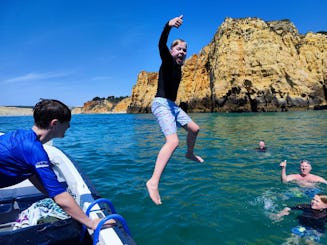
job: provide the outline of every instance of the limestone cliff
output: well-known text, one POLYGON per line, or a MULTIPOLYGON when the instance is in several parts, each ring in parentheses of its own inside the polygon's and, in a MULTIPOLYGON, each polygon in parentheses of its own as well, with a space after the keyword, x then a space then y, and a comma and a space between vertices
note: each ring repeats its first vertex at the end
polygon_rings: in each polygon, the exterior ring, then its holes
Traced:
POLYGON ((103 99, 99 99, 101 100, 95 100, 89 101, 85 103, 84 104, 82 108, 81 113, 85 114, 98 113, 107 113, 111 111, 113 107, 113 104, 107 100, 103 99))
MULTIPOLYGON (((179 89, 176 103, 185 102, 189 111, 198 112, 209 112, 228 111, 232 112, 251 111, 265 111, 302 110, 326 105, 327 91, 327 35, 320 33, 308 33, 304 35, 299 34, 295 26, 288 20, 266 22, 257 18, 246 18, 238 19, 226 18, 215 34, 211 42, 198 53, 187 59, 183 68, 183 77, 179 89)), ((138 79, 132 91, 131 101, 127 111, 131 113, 150 112, 150 106, 156 90, 158 76, 157 72, 147 72, 143 71, 138 75, 138 79)))
POLYGON ((113 96, 111 96, 106 99, 107 98, 101 98, 97 97, 90 101, 84 103, 83 107, 79 108, 74 108, 71 113, 79 114, 83 114, 104 113, 126 113, 128 105, 132 102, 130 97, 122 97, 116 98, 113 96))
POLYGON ((158 73, 154 72, 147 72, 143 71, 138 74, 136 85, 133 88, 131 98, 131 102, 127 110, 128 112, 139 113, 148 113, 150 112, 151 102, 156 92, 157 87, 158 73))
POLYGON ((127 97, 116 104, 111 111, 114 113, 126 113, 128 107, 131 102, 131 98, 129 97, 127 97))

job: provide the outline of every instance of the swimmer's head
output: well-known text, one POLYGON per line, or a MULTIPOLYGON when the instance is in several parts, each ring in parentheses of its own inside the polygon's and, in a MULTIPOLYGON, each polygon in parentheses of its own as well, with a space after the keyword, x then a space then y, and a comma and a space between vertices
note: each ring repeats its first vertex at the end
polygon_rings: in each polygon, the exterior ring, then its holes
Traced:
POLYGON ((259 143, 259 147, 260 149, 264 149, 265 147, 265 142, 264 141, 260 141, 259 143))
POLYGON ((311 208, 315 210, 322 210, 327 209, 327 195, 325 194, 316 194, 311 201, 311 208))
POLYGON ((304 174, 308 174, 312 169, 311 162, 307 160, 302 160, 300 163, 300 171, 304 174))
POLYGON ((307 160, 303 159, 305 160, 300 161, 300 164, 305 163, 311 166, 311 162, 307 160))

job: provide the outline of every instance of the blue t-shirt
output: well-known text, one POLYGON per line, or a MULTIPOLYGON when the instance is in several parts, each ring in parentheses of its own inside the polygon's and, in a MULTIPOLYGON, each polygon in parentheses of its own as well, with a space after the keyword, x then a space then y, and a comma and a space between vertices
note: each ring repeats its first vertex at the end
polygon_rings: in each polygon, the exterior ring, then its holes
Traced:
POLYGON ((1 188, 16 184, 31 177, 36 174, 38 176, 50 198, 66 191, 65 187, 60 183, 51 167, 51 163, 47 154, 43 147, 42 143, 38 139, 34 131, 30 129, 31 130, 17 130, 0 136, 0 188, 1 188))

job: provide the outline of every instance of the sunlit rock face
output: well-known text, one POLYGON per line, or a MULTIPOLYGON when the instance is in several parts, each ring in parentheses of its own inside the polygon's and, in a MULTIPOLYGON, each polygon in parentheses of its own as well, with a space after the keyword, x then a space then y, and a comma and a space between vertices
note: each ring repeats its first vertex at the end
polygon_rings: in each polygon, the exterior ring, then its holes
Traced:
MULTIPOLYGON (((188 112, 244 112, 296 110, 304 110, 326 106, 327 88, 327 33, 308 33, 304 35, 299 34, 295 26, 288 20, 266 22, 257 18, 246 18, 238 19, 226 18, 213 37, 212 41, 198 53, 187 59, 183 68, 183 77, 179 89, 176 103, 186 105, 188 112)), ((137 81, 132 91, 131 100, 126 111, 132 113, 150 113, 151 102, 156 92, 157 87, 158 73, 143 71, 139 73, 137 81)))

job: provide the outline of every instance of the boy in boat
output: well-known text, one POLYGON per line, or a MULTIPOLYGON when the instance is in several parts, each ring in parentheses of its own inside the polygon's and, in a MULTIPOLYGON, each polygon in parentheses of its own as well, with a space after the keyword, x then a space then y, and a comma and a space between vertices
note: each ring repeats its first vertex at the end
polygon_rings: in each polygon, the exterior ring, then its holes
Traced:
MULTIPOLYGON (((69 108, 63 103, 57 100, 45 99, 37 103, 33 110, 34 124, 31 130, 17 130, 0 136, 0 188, 10 186, 21 182, 28 179, 43 193, 51 198, 68 214, 73 218, 91 229, 95 229, 101 219, 92 220, 88 218, 72 196, 67 192, 65 187, 58 181, 56 175, 52 169, 50 160, 43 146, 43 144, 55 138, 63 138, 66 131, 70 126, 71 112, 69 108)), ((111 220, 107 223, 112 223, 115 221, 111 220)))
POLYGON ((167 46, 168 36, 172 27, 179 28, 183 22, 183 17, 182 15, 169 20, 166 24, 161 35, 159 42, 159 51, 162 62, 159 73, 157 93, 152 103, 151 111, 158 122, 162 131, 165 136, 165 142, 158 154, 156 161, 154 170, 151 178, 147 181, 146 186, 150 197, 155 204, 159 205, 162 204, 158 189, 160 178, 169 160, 179 143, 179 140, 177 134, 177 126, 182 126, 188 132, 187 139, 187 149, 186 158, 199 162, 205 161, 200 157, 195 155, 193 151, 194 149, 196 139, 200 128, 180 107, 175 104, 178 88, 181 80, 182 74, 181 68, 185 61, 187 49, 187 44, 183 39, 178 39, 173 42, 169 50, 167 46))

